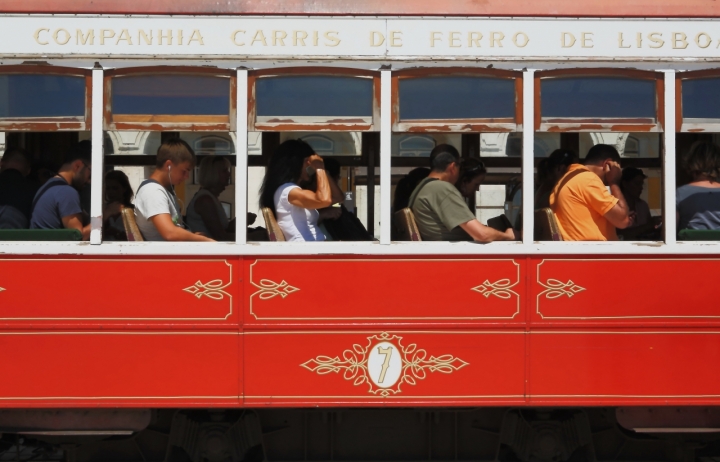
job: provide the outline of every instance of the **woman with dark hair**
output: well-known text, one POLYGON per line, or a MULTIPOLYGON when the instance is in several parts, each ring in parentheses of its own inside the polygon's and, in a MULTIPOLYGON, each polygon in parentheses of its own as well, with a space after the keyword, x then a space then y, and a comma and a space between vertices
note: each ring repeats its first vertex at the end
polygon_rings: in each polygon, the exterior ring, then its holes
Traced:
POLYGON ((547 158, 542 160, 538 166, 538 186, 535 195, 535 209, 548 208, 550 195, 556 184, 565 174, 570 165, 578 163, 579 159, 576 153, 571 150, 565 149, 555 149, 547 158))
POLYGON ((678 225, 677 229, 715 230, 720 229, 720 147, 710 142, 696 142, 692 146, 685 160, 685 168, 692 179, 691 182, 678 188, 676 192, 676 201, 678 225))
POLYGON ((287 241, 324 241, 325 237, 318 227, 319 210, 332 205, 331 189, 322 158, 316 154, 310 145, 300 140, 287 140, 279 146, 270 160, 260 192, 260 206, 271 208, 287 241), (307 189, 312 182, 316 184, 315 190, 307 189))
POLYGON ((455 185, 456 187, 465 199, 474 197, 486 175, 487 171, 483 162, 476 158, 463 158, 460 167, 460 175, 458 180, 455 185))
POLYGON ((120 214, 123 207, 134 208, 132 203, 133 191, 128 178, 124 172, 117 170, 109 171, 105 176, 104 187, 105 190, 103 216, 104 220, 103 231, 103 236, 105 240, 127 240, 122 218, 120 214))

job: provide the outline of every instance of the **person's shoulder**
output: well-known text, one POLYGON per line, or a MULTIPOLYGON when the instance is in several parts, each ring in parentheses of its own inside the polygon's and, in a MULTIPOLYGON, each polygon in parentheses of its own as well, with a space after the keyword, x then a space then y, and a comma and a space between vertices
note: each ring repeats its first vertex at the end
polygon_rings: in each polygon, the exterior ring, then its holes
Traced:
POLYGON ((443 194, 445 195, 449 193, 458 192, 456 187, 451 183, 446 181, 440 180, 432 180, 427 183, 421 191, 420 194, 424 193, 429 194, 443 194))

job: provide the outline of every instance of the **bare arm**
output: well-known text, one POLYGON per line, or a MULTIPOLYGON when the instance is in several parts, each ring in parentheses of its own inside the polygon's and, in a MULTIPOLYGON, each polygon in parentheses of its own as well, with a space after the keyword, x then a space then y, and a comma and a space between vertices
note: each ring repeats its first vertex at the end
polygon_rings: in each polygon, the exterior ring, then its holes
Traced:
POLYGON ((89 240, 91 225, 83 226, 82 223, 82 214, 78 213, 64 217, 62 217, 62 221, 64 228, 69 229, 76 229, 81 232, 83 241, 89 240))
POLYGON ((503 232, 495 230, 496 229, 481 224, 478 220, 474 219, 460 225, 460 227, 472 237, 474 241, 485 243, 495 241, 507 241, 516 240, 514 232, 512 228, 509 228, 503 232))
POLYGON ((331 190, 327 175, 324 169, 316 169, 317 185, 317 191, 304 190, 300 188, 293 188, 288 195, 288 201, 293 205, 308 209, 320 209, 332 205, 331 190))
POLYGON ((162 237, 168 241, 185 241, 208 242, 214 242, 214 240, 198 234, 195 234, 180 227, 175 225, 172 220, 170 214, 163 213, 151 217, 150 219, 162 237))
POLYGON ((617 228, 622 229, 626 228, 632 224, 632 219, 630 215, 630 211, 626 201, 618 184, 610 184, 610 193, 619 200, 618 201, 613 208, 604 215, 607 220, 617 228))
POLYGON ((223 241, 229 241, 234 240, 234 235, 223 228, 221 221, 214 203, 210 197, 206 195, 200 197, 195 201, 194 206, 195 211, 199 214, 203 221, 211 236, 215 239, 223 241))

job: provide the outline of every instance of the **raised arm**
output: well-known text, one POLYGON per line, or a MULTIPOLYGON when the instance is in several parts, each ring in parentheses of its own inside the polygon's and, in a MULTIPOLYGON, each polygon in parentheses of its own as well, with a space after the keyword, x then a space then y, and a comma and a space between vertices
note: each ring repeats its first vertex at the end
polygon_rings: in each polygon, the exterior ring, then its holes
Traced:
POLYGON ((633 217, 631 216, 629 207, 620 188, 620 184, 622 171, 618 163, 614 162, 605 166, 605 178, 606 182, 610 187, 610 193, 619 200, 612 209, 605 213, 604 217, 613 225, 617 228, 622 229, 626 228, 632 225, 633 221, 633 217))
POLYGON ((288 195, 288 201, 293 205, 308 209, 319 209, 327 207, 332 204, 332 198, 331 189, 328 177, 324 169, 323 159, 316 155, 311 155, 306 162, 306 167, 309 166, 315 170, 317 186, 316 191, 304 190, 300 188, 295 188, 290 191, 288 195))

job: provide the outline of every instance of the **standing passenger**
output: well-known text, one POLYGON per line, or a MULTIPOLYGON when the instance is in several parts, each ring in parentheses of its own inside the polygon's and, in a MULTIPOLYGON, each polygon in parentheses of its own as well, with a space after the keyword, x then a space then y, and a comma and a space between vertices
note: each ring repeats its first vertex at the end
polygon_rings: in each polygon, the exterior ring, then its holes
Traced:
POLYGON ((720 149, 716 144, 708 142, 696 142, 692 146, 685 160, 685 168, 692 178, 691 182, 678 188, 676 194, 677 218, 678 222, 677 229, 715 230, 720 229, 720 149))

